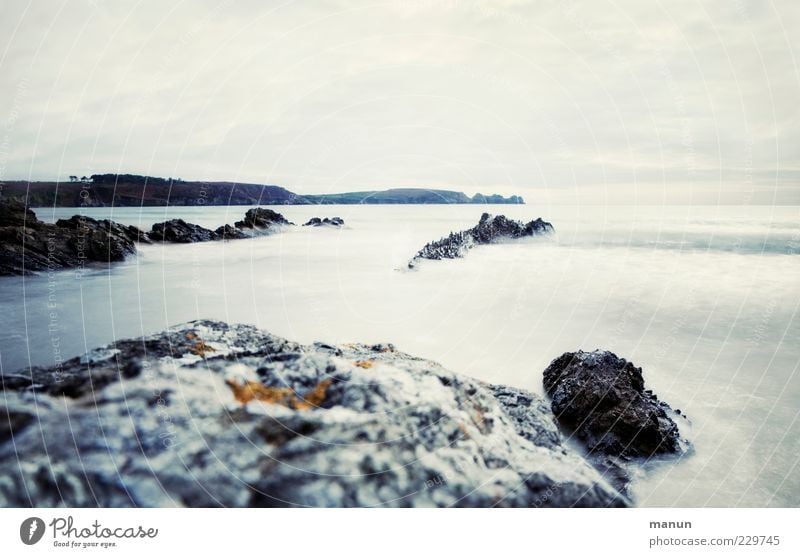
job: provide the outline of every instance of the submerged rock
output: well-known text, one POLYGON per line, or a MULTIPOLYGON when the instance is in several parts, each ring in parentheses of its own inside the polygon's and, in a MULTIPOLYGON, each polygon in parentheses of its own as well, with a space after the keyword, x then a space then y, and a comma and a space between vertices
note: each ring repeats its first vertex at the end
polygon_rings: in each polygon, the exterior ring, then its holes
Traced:
POLYGON ((678 426, 672 417, 681 416, 650 391, 645 391, 642 369, 608 351, 565 353, 554 360, 544 372, 544 388, 552 400, 552 409, 559 422, 575 434, 591 453, 598 453, 615 457, 649 457, 660 454, 679 453, 682 449, 678 426))
POLYGON ((630 502, 609 485, 593 467, 565 445, 543 398, 511 387, 492 386, 448 371, 437 364, 396 351, 392 345, 300 345, 248 326, 196 320, 147 337, 119 342, 53 368, 2 376, 5 408, 0 413, 0 469, 0 506, 475 506, 625 506, 630 502))
POLYGON ((269 230, 281 225, 289 225, 294 224, 285 219, 281 214, 269 209, 261 208, 255 208, 247 211, 243 220, 235 222, 235 227, 241 229, 262 230, 269 230))
POLYGON ((332 226, 337 227, 342 226, 345 224, 343 219, 339 217, 334 217, 330 218, 326 217, 322 219, 318 217, 313 217, 307 222, 302 226, 332 226))
POLYGON ((551 224, 542 220, 541 218, 525 223, 508 218, 503 215, 493 216, 487 213, 483 213, 478 224, 473 228, 455 233, 451 232, 448 236, 436 241, 426 244, 410 261, 407 267, 414 268, 420 259, 437 260, 459 258, 464 256, 466 252, 477 244, 491 244, 503 239, 514 239, 551 233, 555 230, 551 224))
POLYGON ((83 216, 75 216, 69 219, 63 219, 54 224, 43 223, 21 201, 3 200, 0 205, 0 275, 16 275, 42 271, 50 271, 80 267, 88 263, 121 261, 136 252, 135 241, 144 237, 144 233, 134 227, 121 225, 108 220, 98 220, 83 216))

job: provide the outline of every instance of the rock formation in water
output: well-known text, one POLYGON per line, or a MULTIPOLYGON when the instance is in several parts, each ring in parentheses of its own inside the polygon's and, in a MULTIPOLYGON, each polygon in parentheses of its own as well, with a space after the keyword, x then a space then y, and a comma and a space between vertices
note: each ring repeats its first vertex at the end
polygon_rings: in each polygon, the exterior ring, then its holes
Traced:
POLYGON ((2 200, 0 204, 0 275, 15 275, 80 267, 90 262, 117 262, 136 252, 135 242, 146 241, 146 235, 135 227, 122 225, 108 220, 98 220, 81 216, 60 220, 55 224, 42 223, 32 211, 19 202, 11 200, 2 200))
POLYGON ((624 506, 630 503, 576 452, 566 446, 542 397, 518 389, 490 385, 448 371, 437 364, 399 352, 391 345, 300 345, 248 326, 196 320, 147 337, 120 341, 49 369, 38 368, 1 377, 5 391, 0 416, 0 506, 412 506, 519 507, 624 506))
POLYGON ((3 199, 0 203, 0 275, 15 275, 80 267, 87 263, 122 261, 128 256, 136 253, 136 244, 157 242, 170 243, 190 243, 251 238, 255 235, 274 232, 281 225, 292 225, 281 215, 271 210, 259 208, 248 210, 244 218, 233 226, 226 224, 213 231, 181 219, 176 219, 154 224, 148 234, 133 226, 125 225, 106 219, 100 220, 78 215, 49 224, 41 222, 32 211, 18 201, 3 199))
POLYGON ((551 224, 542 220, 541 218, 525 223, 508 218, 503 215, 493 216, 487 213, 483 213, 478 224, 473 228, 455 233, 451 232, 448 236, 436 241, 426 244, 408 263, 408 268, 414 268, 421 259, 437 260, 459 258, 464 256, 466 252, 477 244, 490 244, 505 239, 514 239, 551 233, 555 230, 551 224))
POLYGON ((328 226, 339 227, 345 224, 343 219, 339 217, 334 217, 330 218, 326 217, 322 219, 318 217, 313 217, 302 226, 328 226))
POLYGON ((552 409, 557 420, 581 442, 585 445, 591 460, 614 484, 623 489, 629 478, 624 465, 627 460, 666 454, 680 454, 687 445, 681 438, 676 420, 683 416, 645 388, 642 369, 608 351, 597 351, 566 353, 555 359, 543 373, 544 390, 552 398, 552 409))
POLYGON ((205 242, 220 239, 215 232, 198 225, 186 222, 182 219, 174 219, 154 224, 148 236, 154 241, 173 243, 190 243, 205 242))
POLYGON ((235 222, 235 227, 241 229, 245 229, 257 231, 269 231, 280 225, 294 225, 286 219, 281 214, 269 209, 261 208, 255 208, 247 211, 243 220, 235 222))

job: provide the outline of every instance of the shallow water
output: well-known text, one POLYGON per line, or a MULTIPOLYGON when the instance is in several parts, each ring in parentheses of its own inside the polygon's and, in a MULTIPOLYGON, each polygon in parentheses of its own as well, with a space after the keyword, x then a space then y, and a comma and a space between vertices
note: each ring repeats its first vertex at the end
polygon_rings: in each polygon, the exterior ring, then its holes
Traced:
MULTIPOLYGON (((691 418, 694 451, 680 462, 653 463, 632 486, 637 503, 646 506, 800 506, 800 380, 797 373, 800 360, 800 207, 575 207, 493 206, 492 211, 527 220, 540 216, 555 224, 556 236, 475 248, 464 260, 425 262, 415 271, 403 270, 408 259, 428 241, 475 224, 485 206, 292 206, 275 208, 297 224, 313 216, 342 216, 348 224, 342 229, 294 227, 275 235, 237 242, 141 247, 138 257, 117 265, 31 277, 0 277, 0 364, 6 372, 30 365, 49 365, 112 340, 156 331, 176 323, 202 317, 249 323, 301 342, 392 342, 402 350, 433 359, 454 370, 489 381, 541 391, 541 371, 565 350, 607 348, 643 367, 648 386, 691 418)), ((143 226, 177 216, 211 228, 240 219, 247 207, 85 209, 87 215, 143 226)), ((50 221, 75 214, 76 209, 36 209, 39 219, 50 221)))

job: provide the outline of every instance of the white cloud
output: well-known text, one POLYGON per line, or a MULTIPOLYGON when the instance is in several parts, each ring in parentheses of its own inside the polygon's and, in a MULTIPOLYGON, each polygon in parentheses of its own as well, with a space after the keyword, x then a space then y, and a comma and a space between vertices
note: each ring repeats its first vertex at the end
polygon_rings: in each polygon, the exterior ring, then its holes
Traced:
POLYGON ((173 5, 152 1, 132 3, 68 1, 58 6, 11 0, 0 6, 1 119, 0 179, 65 177, 77 173, 118 171, 208 179, 229 179, 277 183, 296 191, 310 192, 413 185, 523 194, 529 200, 556 192, 614 192, 614 198, 637 192, 683 191, 683 200, 698 200, 697 192, 721 192, 737 203, 743 191, 773 192, 779 186, 779 201, 798 202, 800 74, 797 67, 799 10, 797 2, 621 2, 423 1, 382 4, 346 2, 184 2, 173 5))

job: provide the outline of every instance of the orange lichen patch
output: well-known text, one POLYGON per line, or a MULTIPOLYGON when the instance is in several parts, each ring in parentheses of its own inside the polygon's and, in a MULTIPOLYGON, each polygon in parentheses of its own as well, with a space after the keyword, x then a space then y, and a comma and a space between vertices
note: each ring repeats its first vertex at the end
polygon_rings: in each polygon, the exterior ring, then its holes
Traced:
POLYGON ((465 424, 461 422, 458 423, 458 428, 461 432, 464 439, 470 439, 471 437, 467 429, 465 424))
POLYGON ((375 366, 376 362, 375 360, 360 360, 355 362, 355 366, 365 369, 369 369, 375 366))
POLYGON ((330 379, 323 380, 309 393, 304 397, 298 397, 292 389, 287 387, 268 387, 257 381, 248 380, 243 383, 239 383, 233 379, 227 379, 226 383, 231 389, 237 401, 245 405, 254 400, 280 405, 298 410, 308 410, 319 405, 324 401, 328 388, 332 382, 330 379))
POLYGON ((198 356, 205 356, 206 353, 211 352, 215 352, 214 348, 208 345, 202 340, 198 340, 194 345, 189 348, 190 352, 198 356))
POLYGON ((332 382, 331 378, 322 381, 302 399, 295 397, 293 404, 295 409, 302 410, 308 410, 314 407, 320 406, 325 399, 327 391, 332 382))
POLYGON ((188 331, 190 332, 185 333, 185 338, 189 340, 193 340, 197 338, 197 335, 192 331, 188 331))
POLYGON ((473 416, 472 415, 473 422, 478 428, 481 433, 485 434, 490 433, 492 429, 491 422, 487 421, 484 413, 484 409, 479 406, 476 403, 473 407, 475 412, 473 416))

